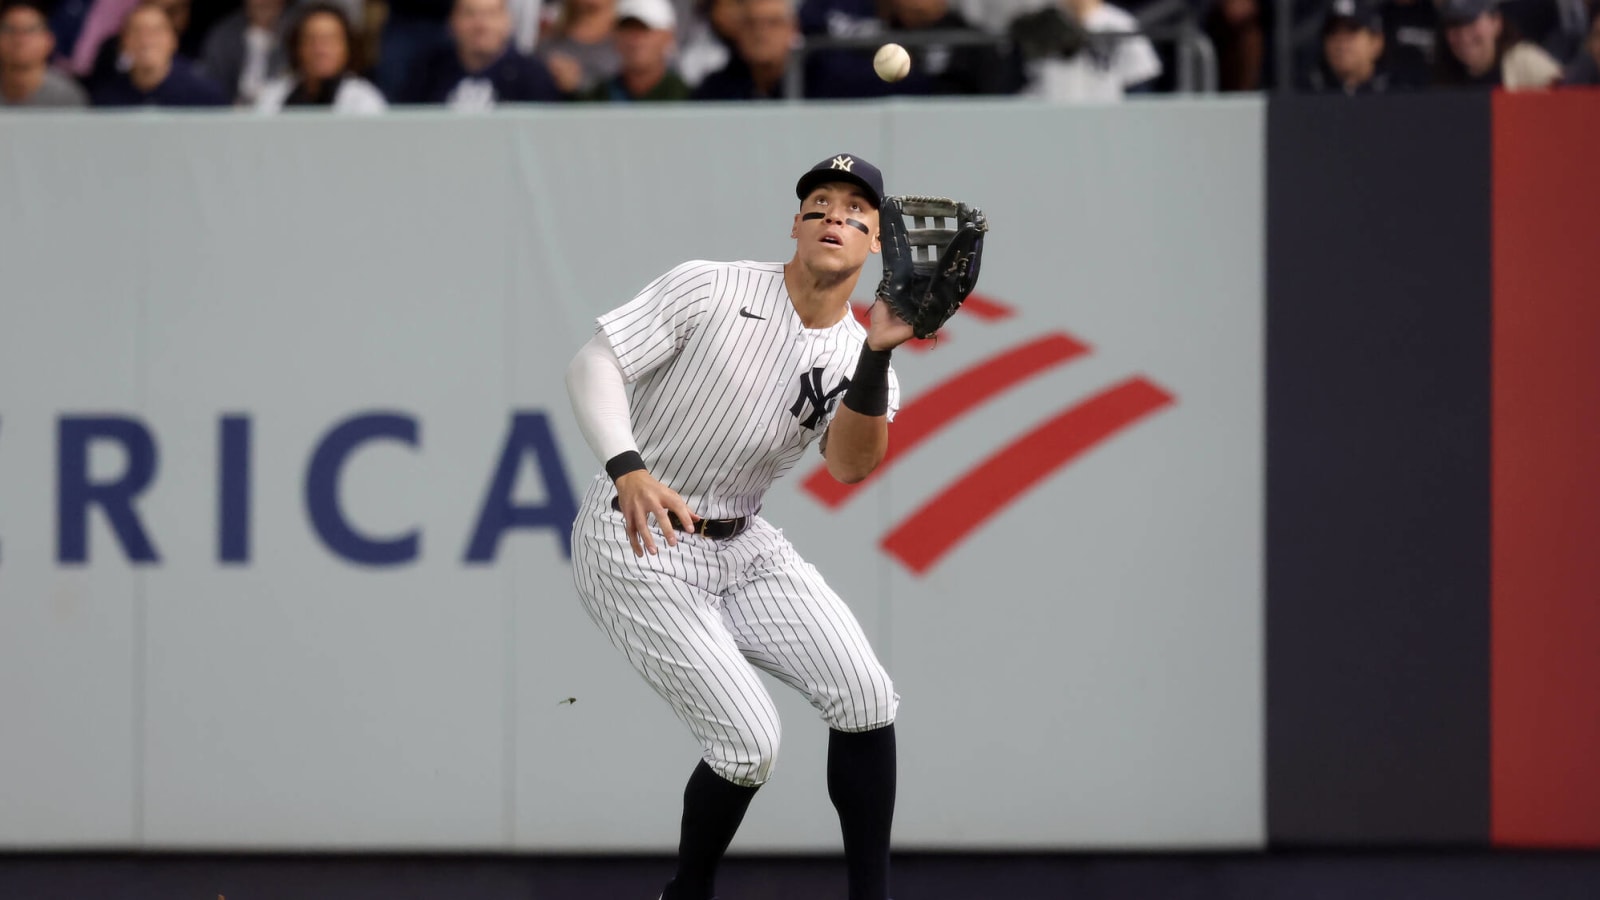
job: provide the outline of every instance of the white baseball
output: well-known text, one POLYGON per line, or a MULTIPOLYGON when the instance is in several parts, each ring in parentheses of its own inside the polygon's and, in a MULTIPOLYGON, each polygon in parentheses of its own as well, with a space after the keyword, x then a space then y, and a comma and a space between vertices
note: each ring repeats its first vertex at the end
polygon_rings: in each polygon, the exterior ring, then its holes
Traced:
POLYGON ((887 82, 895 82, 904 78, 910 73, 911 59, 906 49, 897 43, 888 43, 879 48, 874 57, 873 66, 879 77, 887 82))

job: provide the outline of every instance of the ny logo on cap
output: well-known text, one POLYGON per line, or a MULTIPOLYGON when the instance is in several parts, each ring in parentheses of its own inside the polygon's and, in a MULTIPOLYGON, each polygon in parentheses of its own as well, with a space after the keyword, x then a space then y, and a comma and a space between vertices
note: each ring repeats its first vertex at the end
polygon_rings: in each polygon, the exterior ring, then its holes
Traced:
POLYGON ((840 155, 834 158, 832 162, 832 168, 838 170, 851 171, 855 161, 853 157, 840 155))

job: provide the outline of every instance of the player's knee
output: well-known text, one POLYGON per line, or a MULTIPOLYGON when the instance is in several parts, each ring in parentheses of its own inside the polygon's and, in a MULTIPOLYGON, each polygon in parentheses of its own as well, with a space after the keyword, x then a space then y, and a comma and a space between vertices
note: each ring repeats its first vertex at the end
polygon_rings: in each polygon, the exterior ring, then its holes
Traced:
POLYGON ((776 728, 757 727, 741 729, 735 736, 712 747, 706 760, 712 769, 724 778, 736 784, 752 787, 764 784, 771 776, 777 757, 781 736, 776 728))
POLYGON ((860 672, 859 679, 852 681, 826 712, 825 717, 830 727, 845 731, 864 731, 888 725, 896 719, 899 698, 891 678, 881 666, 874 664, 860 672))

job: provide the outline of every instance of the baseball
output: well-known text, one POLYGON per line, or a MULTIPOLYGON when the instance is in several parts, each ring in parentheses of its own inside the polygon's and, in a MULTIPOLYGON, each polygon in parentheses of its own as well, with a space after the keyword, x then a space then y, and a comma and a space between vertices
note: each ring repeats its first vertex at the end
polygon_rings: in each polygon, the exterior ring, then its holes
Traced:
POLYGON ((887 82, 896 82, 906 77, 910 73, 911 63, 909 54, 904 47, 895 43, 888 43, 879 48, 873 60, 874 69, 880 78, 887 82))

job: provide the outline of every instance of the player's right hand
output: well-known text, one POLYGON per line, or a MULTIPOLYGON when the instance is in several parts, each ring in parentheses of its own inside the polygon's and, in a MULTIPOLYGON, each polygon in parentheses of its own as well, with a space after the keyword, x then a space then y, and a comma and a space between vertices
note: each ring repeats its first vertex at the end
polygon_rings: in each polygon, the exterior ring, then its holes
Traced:
POLYGON ((650 516, 654 517, 669 546, 676 546, 677 534, 668 513, 675 514, 679 522, 686 523, 686 530, 692 533, 699 517, 693 514, 679 494, 659 481, 646 470, 641 469, 625 474, 616 480, 620 510, 625 519, 628 540, 636 557, 643 557, 647 552, 654 556, 659 552, 650 527, 650 516))

